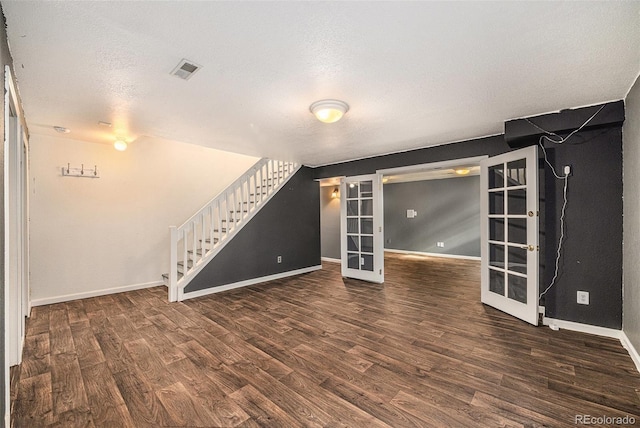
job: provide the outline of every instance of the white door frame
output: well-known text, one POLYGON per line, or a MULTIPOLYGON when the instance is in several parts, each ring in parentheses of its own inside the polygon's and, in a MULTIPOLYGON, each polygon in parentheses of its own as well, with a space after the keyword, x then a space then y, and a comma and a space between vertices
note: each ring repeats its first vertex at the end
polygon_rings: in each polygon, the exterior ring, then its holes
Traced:
POLYGON ((25 333, 25 318, 29 313, 30 306, 29 291, 29 278, 28 219, 29 205, 28 201, 29 159, 28 155, 29 149, 24 120, 13 81, 13 77, 9 66, 5 66, 4 123, 5 127, 4 144, 4 235, 4 262, 5 336, 4 350, 5 360, 5 421, 8 421, 10 414, 10 366, 20 364, 25 333))
POLYGON ((481 302, 534 325, 538 325, 539 257, 539 218, 538 153, 536 145, 504 153, 487 159, 481 163, 481 302), (510 212, 509 193, 521 191, 526 191, 522 213, 510 212), (516 169, 508 170, 509 162, 526 160, 526 168, 523 175, 509 182, 508 175, 509 171, 520 171, 516 169), (526 296, 509 296, 512 276, 526 286, 526 296), (500 165, 501 185, 490 186, 488 168, 500 165), (516 226, 523 221, 526 228, 526 237, 516 235, 516 239, 510 236, 509 226, 512 220, 516 226), (492 215, 490 211, 489 194, 497 195, 495 200, 503 202, 494 206, 501 207, 492 215), (497 278, 503 278, 492 283, 500 285, 497 289, 491 290, 490 272, 497 278), (494 219, 497 237, 491 238, 489 223, 494 219), (491 247, 493 244, 496 258, 492 261, 491 247), (527 263, 520 263, 524 254, 527 263), (511 262, 513 256, 518 263, 511 262), (503 226, 497 227, 501 221, 503 226))
MULTIPOLYGON (((378 173, 365 175, 341 177, 340 193, 340 202, 341 206, 340 215, 341 268, 341 276, 379 283, 384 283, 384 255, 383 208, 382 175, 378 173), (352 256, 358 256, 358 268, 349 268, 349 264, 347 204, 348 195, 347 182, 368 182, 372 183, 371 196, 364 196, 365 201, 370 199, 371 205, 372 231, 371 235, 373 252, 362 255, 363 244, 361 239, 362 235, 360 219, 362 207, 361 202, 361 190, 362 186, 358 185, 356 191, 358 195, 355 200, 358 212, 358 232, 354 232, 356 236, 358 249, 350 251, 352 256), (371 264, 371 269, 360 267, 366 264, 367 259, 371 264)), ((365 237, 370 237, 367 232, 365 237)))

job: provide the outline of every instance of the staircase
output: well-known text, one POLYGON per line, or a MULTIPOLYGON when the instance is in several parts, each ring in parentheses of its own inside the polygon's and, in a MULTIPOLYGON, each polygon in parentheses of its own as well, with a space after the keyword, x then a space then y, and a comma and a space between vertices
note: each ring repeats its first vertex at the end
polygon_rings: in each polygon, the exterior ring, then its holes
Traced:
POLYGON ((301 166, 292 162, 284 162, 262 158, 240 177, 198 211, 179 227, 171 226, 170 271, 162 276, 169 290, 169 301, 173 302, 183 300, 185 287, 226 245, 297 171, 301 166))

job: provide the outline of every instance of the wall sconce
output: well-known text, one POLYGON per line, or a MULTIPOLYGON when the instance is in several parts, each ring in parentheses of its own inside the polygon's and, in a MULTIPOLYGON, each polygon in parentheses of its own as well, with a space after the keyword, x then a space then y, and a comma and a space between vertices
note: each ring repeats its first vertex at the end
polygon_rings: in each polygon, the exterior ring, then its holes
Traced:
POLYGON ((331 198, 334 199, 339 197, 339 190, 337 187, 332 191, 331 196, 331 198))

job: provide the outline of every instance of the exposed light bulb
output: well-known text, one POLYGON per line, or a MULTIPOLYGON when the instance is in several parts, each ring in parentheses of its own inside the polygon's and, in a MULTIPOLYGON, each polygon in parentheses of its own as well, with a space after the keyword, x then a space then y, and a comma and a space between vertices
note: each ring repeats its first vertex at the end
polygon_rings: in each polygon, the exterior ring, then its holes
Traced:
POLYGON ((128 145, 124 140, 116 140, 114 143, 114 148, 119 151, 124 151, 127 149, 128 145))

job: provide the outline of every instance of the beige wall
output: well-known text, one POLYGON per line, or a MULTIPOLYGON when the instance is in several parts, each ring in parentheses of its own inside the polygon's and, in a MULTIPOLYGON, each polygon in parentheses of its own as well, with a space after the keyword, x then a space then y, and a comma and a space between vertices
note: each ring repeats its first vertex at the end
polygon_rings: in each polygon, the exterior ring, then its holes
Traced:
POLYGON ((623 159, 624 189, 623 198, 624 202, 623 263, 623 330, 636 350, 640 352, 640 211, 640 77, 632 87, 625 101, 626 117, 623 129, 623 159))
POLYGON ((115 151, 112 146, 32 134, 30 142, 31 168, 31 225, 31 297, 34 304, 45 303, 56 299, 117 288, 157 283, 168 270, 169 250, 169 226, 180 224, 256 162, 257 158, 234 154, 183 143, 138 139, 124 152, 115 151), (63 177, 60 169, 68 163, 73 167, 98 165, 99 179, 63 177))

